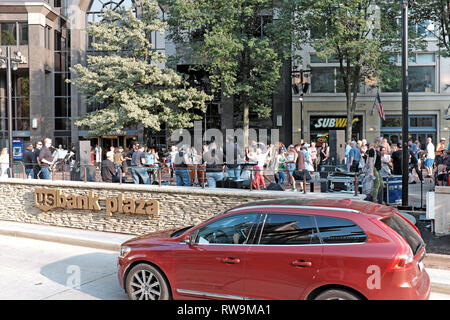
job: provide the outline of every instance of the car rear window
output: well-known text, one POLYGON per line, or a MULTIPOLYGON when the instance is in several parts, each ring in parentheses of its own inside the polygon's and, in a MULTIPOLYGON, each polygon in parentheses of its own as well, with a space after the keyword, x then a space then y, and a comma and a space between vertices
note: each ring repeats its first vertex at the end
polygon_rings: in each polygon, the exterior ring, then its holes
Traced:
POLYGON ((351 220, 332 217, 324 216, 316 216, 317 225, 319 229, 320 236, 324 244, 334 244, 357 243, 362 243, 367 240, 367 236, 363 230, 351 220))
POLYGON ((397 213, 393 215, 383 219, 381 221, 391 228, 404 238, 411 248, 415 256, 422 246, 423 246, 424 242, 423 240, 414 228, 402 217, 397 213))

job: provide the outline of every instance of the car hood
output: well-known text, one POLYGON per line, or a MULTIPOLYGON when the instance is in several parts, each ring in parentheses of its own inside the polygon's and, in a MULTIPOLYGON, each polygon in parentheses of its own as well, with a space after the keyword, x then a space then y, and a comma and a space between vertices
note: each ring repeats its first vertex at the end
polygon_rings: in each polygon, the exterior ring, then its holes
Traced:
POLYGON ((122 244, 123 245, 137 245, 143 243, 147 243, 148 241, 155 240, 171 239, 170 235, 176 231, 182 229, 180 228, 171 228, 173 229, 169 229, 150 233, 139 236, 131 239, 122 244))

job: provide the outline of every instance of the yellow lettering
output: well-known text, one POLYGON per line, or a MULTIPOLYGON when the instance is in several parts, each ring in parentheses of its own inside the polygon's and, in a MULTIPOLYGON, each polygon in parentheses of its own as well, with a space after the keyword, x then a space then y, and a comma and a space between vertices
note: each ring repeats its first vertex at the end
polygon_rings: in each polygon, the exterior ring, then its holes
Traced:
POLYGON ((336 127, 341 127, 339 128, 345 127, 346 121, 346 119, 344 118, 339 118, 337 119, 336 120, 336 127))

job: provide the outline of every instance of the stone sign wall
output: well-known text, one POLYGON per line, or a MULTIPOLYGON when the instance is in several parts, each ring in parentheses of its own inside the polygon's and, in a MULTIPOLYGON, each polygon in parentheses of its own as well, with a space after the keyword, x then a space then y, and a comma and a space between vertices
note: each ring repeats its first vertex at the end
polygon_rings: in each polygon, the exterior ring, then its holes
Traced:
MULTIPOLYGON (((323 198, 325 194, 315 193, 306 194, 277 191, 255 191, 228 189, 205 189, 190 187, 167 187, 121 184, 115 184, 63 181, 7 179, 0 181, 0 220, 40 224, 137 235, 160 230, 183 227, 197 224, 219 213, 243 203, 265 199, 306 197, 311 198, 323 198)), ((353 198, 352 195, 338 194, 327 194, 327 198, 353 198)))

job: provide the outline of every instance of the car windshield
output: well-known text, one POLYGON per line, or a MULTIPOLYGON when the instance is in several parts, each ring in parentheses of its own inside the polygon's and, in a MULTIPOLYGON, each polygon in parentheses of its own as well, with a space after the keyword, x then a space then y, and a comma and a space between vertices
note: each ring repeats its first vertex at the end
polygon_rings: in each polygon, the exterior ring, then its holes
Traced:
POLYGON ((397 213, 393 215, 383 219, 381 221, 391 228, 404 238, 411 248, 415 256, 418 253, 424 244, 424 241, 414 228, 402 217, 397 213))
POLYGON ((189 227, 185 227, 176 231, 169 236, 172 238, 174 238, 179 236, 187 231, 193 227, 194 226, 187 226, 189 227))

